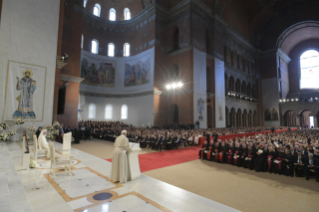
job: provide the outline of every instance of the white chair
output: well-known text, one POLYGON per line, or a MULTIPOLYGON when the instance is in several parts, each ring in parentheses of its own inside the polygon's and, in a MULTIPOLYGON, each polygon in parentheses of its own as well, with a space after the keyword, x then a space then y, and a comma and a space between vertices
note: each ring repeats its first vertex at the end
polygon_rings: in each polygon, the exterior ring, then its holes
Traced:
POLYGON ((63 135, 63 150, 70 150, 71 148, 72 137, 72 133, 70 132, 66 133, 63 135))
POLYGON ((50 171, 50 175, 52 172, 52 178, 55 178, 55 173, 58 171, 56 170, 65 169, 65 172, 68 172, 70 176, 72 175, 71 172, 71 163, 74 158, 74 156, 69 156, 69 158, 61 159, 56 159, 55 156, 55 149, 54 144, 53 142, 49 142, 51 157, 51 162, 50 171), (58 165, 59 167, 56 166, 58 165))
POLYGON ((38 152, 44 153, 45 154, 43 155, 48 157, 48 149, 39 149, 39 145, 38 142, 37 137, 34 133, 33 135, 33 139, 34 151, 35 152, 34 155, 34 159, 37 159, 38 157, 38 152))

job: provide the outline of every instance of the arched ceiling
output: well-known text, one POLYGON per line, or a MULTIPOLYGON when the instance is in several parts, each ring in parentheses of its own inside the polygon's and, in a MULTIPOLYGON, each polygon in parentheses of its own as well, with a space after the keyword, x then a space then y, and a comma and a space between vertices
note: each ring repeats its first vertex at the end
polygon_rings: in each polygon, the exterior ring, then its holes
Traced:
POLYGON ((319 21, 317 22, 304 22, 294 25, 281 34, 277 41, 276 47, 282 49, 288 56, 290 52, 297 44, 298 44, 304 41, 312 39, 319 39, 319 21))
MULTIPOLYGON (((249 18, 248 21, 250 33, 253 33, 255 38, 253 44, 258 48, 263 50, 274 49, 278 38, 284 31, 293 25, 300 22, 314 20, 318 20, 319 2, 318 0, 242 0, 242 4, 245 8, 249 18)), ((309 31, 302 31, 307 34, 309 39, 313 38, 309 35, 314 35, 314 29, 308 28, 309 31)), ((227 1, 226 10, 237 0, 219 0, 221 1, 227 1)))

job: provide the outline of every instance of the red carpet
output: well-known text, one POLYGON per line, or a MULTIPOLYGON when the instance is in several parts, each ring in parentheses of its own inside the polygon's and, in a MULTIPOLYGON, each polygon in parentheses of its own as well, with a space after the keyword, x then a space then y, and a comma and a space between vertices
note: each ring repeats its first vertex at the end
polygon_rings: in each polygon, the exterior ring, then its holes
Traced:
MULTIPOLYGON (((160 152, 156 152, 144 154, 140 154, 139 157, 140 166, 141 172, 144 172, 156 169, 174 165, 198 159, 198 152, 200 148, 199 146, 195 146, 191 147, 188 147, 175 150, 169 150, 160 152)), ((112 162, 112 159, 106 159, 107 161, 112 162)))

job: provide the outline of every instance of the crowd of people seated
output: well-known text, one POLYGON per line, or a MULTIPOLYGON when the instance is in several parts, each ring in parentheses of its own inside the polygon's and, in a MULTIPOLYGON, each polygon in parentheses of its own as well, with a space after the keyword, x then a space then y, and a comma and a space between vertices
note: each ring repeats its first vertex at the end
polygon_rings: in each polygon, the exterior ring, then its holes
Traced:
POLYGON ((215 137, 211 138, 208 143, 206 140, 199 152, 199 158, 220 163, 231 164, 235 166, 242 167, 252 170, 255 169, 256 172, 267 172, 281 175, 301 177, 305 174, 306 180, 309 180, 309 173, 312 172, 316 175, 316 181, 319 182, 319 146, 318 142, 319 136, 319 129, 301 129, 303 130, 288 131, 277 133, 261 134, 254 136, 226 140, 222 140, 215 137))

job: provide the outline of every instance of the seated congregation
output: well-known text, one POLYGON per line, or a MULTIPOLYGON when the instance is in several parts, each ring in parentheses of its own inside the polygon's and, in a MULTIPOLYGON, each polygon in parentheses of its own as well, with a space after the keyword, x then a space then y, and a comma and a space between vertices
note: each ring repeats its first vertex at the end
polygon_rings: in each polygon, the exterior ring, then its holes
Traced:
POLYGON ((261 134, 255 137, 246 137, 227 140, 215 139, 212 138, 209 143, 206 140, 199 151, 199 158, 220 163, 230 164, 235 166, 242 167, 252 170, 255 169, 256 172, 267 172, 281 175, 301 177, 305 174, 306 180, 309 180, 309 175, 314 174, 318 183, 319 181, 319 150, 318 139, 319 131, 314 129, 312 130, 306 130, 288 131, 280 133, 261 134))

